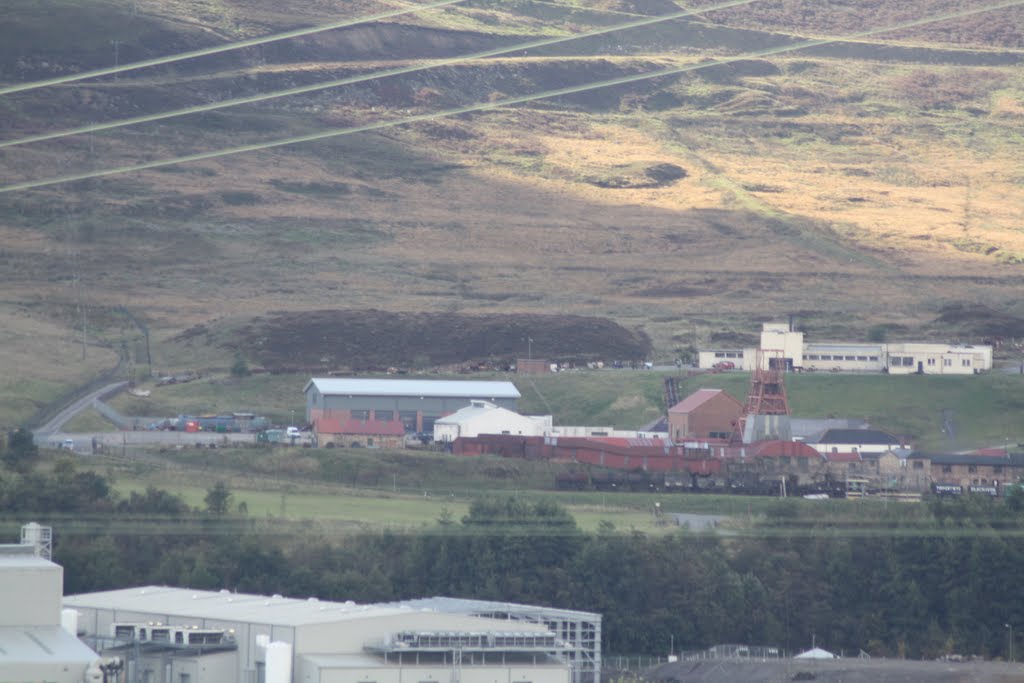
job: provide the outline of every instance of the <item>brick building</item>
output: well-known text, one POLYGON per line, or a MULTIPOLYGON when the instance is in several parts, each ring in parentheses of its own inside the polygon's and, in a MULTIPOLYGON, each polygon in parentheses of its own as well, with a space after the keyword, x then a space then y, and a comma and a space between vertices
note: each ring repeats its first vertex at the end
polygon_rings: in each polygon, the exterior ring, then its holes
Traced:
POLYGON ((1024 454, 1017 453, 999 456, 962 454, 932 454, 916 453, 907 458, 908 475, 927 476, 929 484, 959 486, 965 491, 971 488, 990 487, 998 490, 1004 485, 1017 483, 1024 474, 1024 454))
POLYGON ((345 420, 334 418, 320 418, 314 424, 314 434, 318 447, 348 447, 353 446, 377 448, 399 449, 404 447, 405 429, 400 421, 364 420, 352 418, 345 420))
POLYGON ((678 442, 686 440, 723 439, 731 437, 744 406, 724 390, 701 388, 669 409, 668 414, 669 435, 671 440, 678 442))

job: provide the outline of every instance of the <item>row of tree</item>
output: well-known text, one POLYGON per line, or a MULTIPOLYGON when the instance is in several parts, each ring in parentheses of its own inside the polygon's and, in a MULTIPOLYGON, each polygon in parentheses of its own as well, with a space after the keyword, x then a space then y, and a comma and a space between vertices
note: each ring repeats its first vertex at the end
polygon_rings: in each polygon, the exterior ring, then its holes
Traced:
POLYGON ((55 526, 55 559, 65 567, 65 591, 73 593, 152 584, 371 602, 440 595, 541 604, 602 613, 605 650, 622 653, 666 653, 671 642, 690 650, 730 641, 783 647, 792 652, 816 643, 838 650, 919 657, 956 653, 1002 656, 1008 649, 1009 624, 1024 624, 1024 595, 1013 578, 1024 562, 1024 544, 1019 542, 1020 505, 985 500, 935 501, 927 512, 931 524, 893 525, 878 532, 836 523, 802 525, 783 514, 750 536, 729 538, 681 532, 657 537, 617 532, 610 521, 596 534, 582 533, 566 510, 554 504, 490 498, 474 502, 467 517, 457 521, 445 513, 431 532, 412 534, 378 533, 334 538, 298 531, 289 525, 227 514, 231 494, 222 484, 211 488, 203 511, 192 510, 177 497, 155 488, 118 498, 104 478, 63 462, 51 473, 5 473, 0 480, 0 508, 7 511, 9 525, 34 519, 55 526))

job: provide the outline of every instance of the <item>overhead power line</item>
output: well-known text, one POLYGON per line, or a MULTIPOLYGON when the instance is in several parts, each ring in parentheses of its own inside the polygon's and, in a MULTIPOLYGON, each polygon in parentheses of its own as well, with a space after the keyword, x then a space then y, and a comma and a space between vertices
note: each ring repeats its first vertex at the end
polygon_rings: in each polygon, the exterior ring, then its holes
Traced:
POLYGON ((459 3, 466 0, 435 0, 430 3, 403 9, 392 10, 362 17, 351 19, 269 35, 202 49, 101 69, 22 84, 0 87, 0 95, 5 95, 120 73, 155 66, 173 63, 195 58, 314 34, 327 31, 443 7, 459 3))
POLYGON ((358 133, 366 132, 464 114, 492 110, 533 101, 674 75, 749 59, 785 53, 838 42, 850 41, 869 36, 1008 8, 1024 4, 1024 0, 1009 0, 985 7, 944 13, 940 15, 901 22, 883 27, 863 30, 840 36, 807 40, 732 57, 626 76, 580 85, 561 88, 490 102, 479 103, 437 112, 421 114, 388 121, 381 121, 305 135, 132 165, 93 171, 49 179, 22 182, 0 187, 0 194, 22 190, 44 187, 76 181, 110 176, 190 162, 208 160, 232 155, 321 140, 358 133))
POLYGON ((646 17, 577 34, 532 40, 508 46, 381 71, 377 71, 327 82, 297 87, 174 110, 54 132, 44 133, 13 140, 0 142, 0 149, 50 140, 76 135, 99 132, 127 126, 158 121, 181 116, 206 112, 278 98, 308 93, 456 64, 464 62, 529 50, 651 25, 712 11, 750 4, 758 0, 730 0, 716 5, 651 17, 646 17))

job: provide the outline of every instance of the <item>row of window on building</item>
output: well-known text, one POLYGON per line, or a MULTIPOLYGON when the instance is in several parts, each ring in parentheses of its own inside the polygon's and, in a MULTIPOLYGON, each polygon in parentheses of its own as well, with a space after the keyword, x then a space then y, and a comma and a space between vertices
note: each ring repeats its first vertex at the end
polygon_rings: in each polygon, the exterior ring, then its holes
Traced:
MULTIPOLYGON (((382 410, 354 409, 349 412, 351 419, 366 421, 372 419, 381 422, 390 422, 396 419, 396 411, 392 410, 382 410)), ((402 423, 406 432, 415 432, 417 427, 417 411, 397 411, 397 417, 402 423)), ((424 416, 423 419, 424 430, 432 429, 433 423, 438 417, 434 416, 432 417, 424 416)))
MULTIPOLYGON (((878 362, 880 356, 824 354, 807 354, 803 357, 808 361, 844 361, 867 362, 878 362)), ((890 365, 897 366, 913 367, 916 362, 913 356, 890 356, 889 361, 890 365)), ((715 357, 725 359, 742 358, 743 354, 739 352, 715 352, 715 357)), ((972 367, 971 358, 961 358, 961 367, 972 367)), ((943 365, 951 368, 954 364, 954 358, 943 358, 943 365)), ((925 364, 933 367, 937 365, 937 358, 927 358, 925 364)))
MULTIPOLYGON (((915 364, 915 359, 909 356, 905 357, 894 356, 889 359, 892 366, 900 366, 913 367, 915 364)), ((943 358, 943 367, 952 367, 954 364, 954 359, 950 358, 943 358)), ((961 358, 961 363, 962 367, 972 367, 972 362, 970 358, 961 358)), ((927 366, 933 367, 937 365, 937 359, 933 358, 928 358, 925 362, 927 366)))

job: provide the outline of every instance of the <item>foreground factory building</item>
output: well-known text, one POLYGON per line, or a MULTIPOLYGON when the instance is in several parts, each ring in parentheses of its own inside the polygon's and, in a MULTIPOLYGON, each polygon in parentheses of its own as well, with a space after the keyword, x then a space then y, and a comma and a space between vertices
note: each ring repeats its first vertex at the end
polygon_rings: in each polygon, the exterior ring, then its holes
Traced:
POLYGON ((46 530, 45 542, 49 544, 49 529, 35 524, 23 527, 22 542, 18 544, 0 544, 0 682, 45 681, 53 683, 98 683, 102 678, 100 658, 74 635, 75 629, 73 618, 62 611, 63 569, 48 559, 41 550, 39 531, 46 530))
POLYGON ((64 605, 79 611, 78 627, 84 639, 104 655, 124 658, 129 681, 148 683, 521 683, 594 683, 600 679, 600 618, 597 614, 502 603, 436 598, 400 603, 370 605, 210 591, 151 586, 64 597, 64 605))

